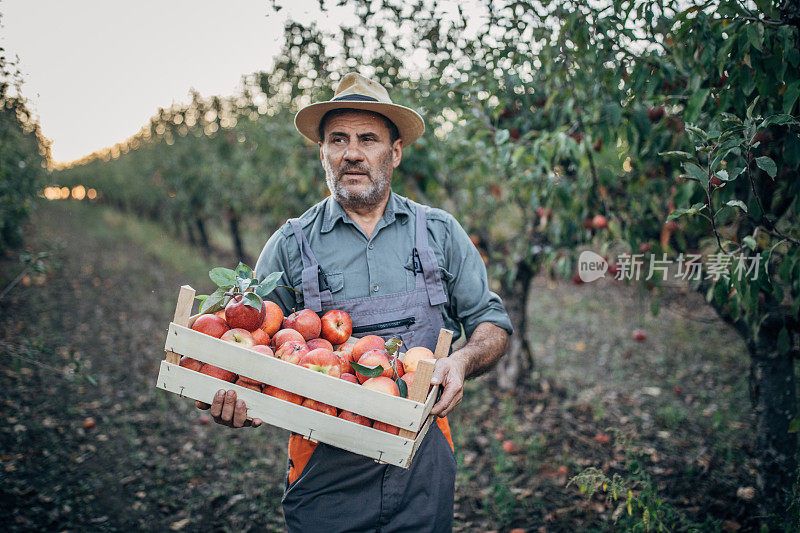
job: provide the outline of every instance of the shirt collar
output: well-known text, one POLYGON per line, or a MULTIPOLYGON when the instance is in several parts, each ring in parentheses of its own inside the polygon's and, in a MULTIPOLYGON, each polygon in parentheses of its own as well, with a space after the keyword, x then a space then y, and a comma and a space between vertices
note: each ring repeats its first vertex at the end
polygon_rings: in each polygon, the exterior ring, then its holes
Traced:
MULTIPOLYGON (((379 222, 378 227, 384 227, 389 225, 395 221, 398 217, 402 217, 401 222, 404 223, 412 213, 406 202, 402 201, 400 196, 392 192, 386 206, 382 218, 382 222, 379 222)), ((339 220, 348 223, 355 224, 339 203, 330 195, 326 202, 323 218, 321 232, 326 233, 330 232, 339 220)))

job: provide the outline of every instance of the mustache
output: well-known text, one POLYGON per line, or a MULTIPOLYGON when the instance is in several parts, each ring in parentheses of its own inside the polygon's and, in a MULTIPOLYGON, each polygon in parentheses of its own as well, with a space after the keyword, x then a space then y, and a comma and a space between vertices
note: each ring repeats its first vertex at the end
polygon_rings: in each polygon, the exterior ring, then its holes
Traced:
POLYGON ((348 165, 340 170, 337 177, 341 178, 348 173, 352 173, 356 172, 365 174, 371 178, 371 173, 369 169, 364 167, 361 165, 348 165))

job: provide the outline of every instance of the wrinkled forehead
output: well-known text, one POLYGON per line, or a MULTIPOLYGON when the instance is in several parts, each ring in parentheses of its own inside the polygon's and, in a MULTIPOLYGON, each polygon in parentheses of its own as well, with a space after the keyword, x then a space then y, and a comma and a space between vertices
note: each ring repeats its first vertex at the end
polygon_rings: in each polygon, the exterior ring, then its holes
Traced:
POLYGON ((362 110, 335 110, 326 115, 323 119, 323 131, 325 135, 335 131, 351 134, 361 134, 371 132, 388 138, 389 134, 389 129, 386 124, 386 117, 378 113, 362 110))

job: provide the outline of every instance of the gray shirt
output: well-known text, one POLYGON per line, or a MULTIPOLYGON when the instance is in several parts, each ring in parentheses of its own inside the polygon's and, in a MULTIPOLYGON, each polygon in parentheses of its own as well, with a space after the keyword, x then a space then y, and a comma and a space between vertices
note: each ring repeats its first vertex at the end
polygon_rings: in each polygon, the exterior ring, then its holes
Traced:
MULTIPOLYGON (((387 295, 414 289, 415 285, 412 256, 414 245, 414 212, 416 203, 392 192, 382 217, 376 225, 371 238, 349 217, 339 203, 330 196, 312 207, 299 218, 311 248, 325 274, 334 301, 380 295, 387 295)), ((512 333, 511 323, 499 297, 489 290, 485 266, 477 250, 461 226, 452 215, 440 209, 426 207, 428 238, 436 256, 448 300, 441 308, 445 325, 459 337, 462 325, 468 339, 481 322, 492 323, 512 333)), ((284 271, 280 284, 302 291, 302 260, 299 247, 290 224, 286 222, 267 242, 256 264, 255 275, 260 280, 272 272, 284 271)), ((268 297, 283 308, 285 314, 303 307, 303 296, 289 289, 279 287, 268 297)))

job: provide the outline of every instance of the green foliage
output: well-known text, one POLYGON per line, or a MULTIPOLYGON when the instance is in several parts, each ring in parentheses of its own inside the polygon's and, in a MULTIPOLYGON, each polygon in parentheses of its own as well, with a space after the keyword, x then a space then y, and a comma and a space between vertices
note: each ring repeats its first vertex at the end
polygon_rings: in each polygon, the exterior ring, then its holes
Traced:
POLYGON ((4 50, 0 47, 0 253, 9 247, 22 245, 21 225, 27 216, 39 190, 43 183, 45 173, 43 166, 49 158, 49 145, 42 135, 38 124, 32 116, 25 101, 21 96, 22 77, 15 64, 6 58, 4 50))
POLYGON ((234 270, 221 267, 213 268, 209 273, 209 277, 218 287, 212 294, 194 296, 201 301, 200 314, 214 313, 223 309, 235 294, 243 295, 244 304, 255 309, 261 309, 263 299, 275 289, 283 272, 274 272, 270 274, 260 283, 256 280, 253 270, 248 266, 240 262, 234 270))

